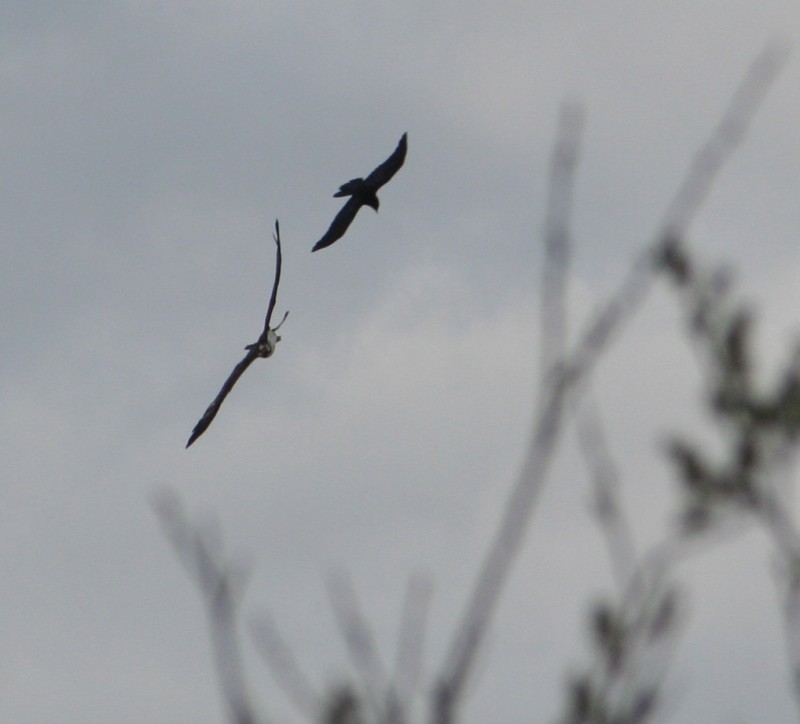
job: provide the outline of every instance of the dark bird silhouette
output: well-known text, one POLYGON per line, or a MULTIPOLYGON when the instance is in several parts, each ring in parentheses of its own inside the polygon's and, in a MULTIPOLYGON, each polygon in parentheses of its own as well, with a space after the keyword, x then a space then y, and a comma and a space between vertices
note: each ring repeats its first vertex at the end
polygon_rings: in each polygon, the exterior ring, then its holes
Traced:
POLYGON ((194 428, 185 448, 188 448, 208 428, 218 412, 224 400, 240 377, 256 358, 268 358, 273 354, 276 344, 281 338, 276 333, 288 315, 288 310, 284 315, 280 323, 275 327, 271 329, 270 324, 276 301, 281 272, 282 256, 278 221, 276 219, 274 238, 277 247, 275 277, 266 315, 263 332, 255 343, 246 346, 247 354, 236 366, 222 387, 218 395, 209 406, 194 428))
POLYGON ((376 194, 378 190, 392 178, 404 163, 407 150, 407 134, 404 133, 394 151, 388 159, 381 164, 365 178, 355 178, 340 186, 334 197, 340 197, 351 196, 339 212, 322 238, 314 245, 312 252, 327 247, 342 237, 345 233, 361 207, 366 205, 372 208, 377 212, 379 208, 379 200, 376 194))

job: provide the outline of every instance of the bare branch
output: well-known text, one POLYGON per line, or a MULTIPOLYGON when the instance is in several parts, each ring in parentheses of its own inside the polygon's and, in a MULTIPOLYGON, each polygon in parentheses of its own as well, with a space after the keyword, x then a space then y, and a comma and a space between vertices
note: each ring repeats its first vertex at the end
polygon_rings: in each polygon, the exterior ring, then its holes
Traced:
POLYGON ((399 702, 409 702, 416 690, 421 674, 428 612, 432 596, 433 586, 429 577, 421 575, 411 576, 408 584, 398 637, 398 644, 394 669, 394 687, 399 702))
POLYGON ((702 207, 722 167, 743 139, 773 82, 788 60, 789 48, 785 43, 772 41, 754 59, 731 99, 717 126, 706 143, 701 147, 692 160, 689 170, 667 210, 662 226, 662 238, 681 238, 702 207))
POLYGON ((318 714, 320 698, 315 689, 299 667, 290 648, 286 643, 271 618, 265 615, 261 615, 251 622, 251 631, 256 648, 269 668, 276 681, 299 714, 309 720, 313 720, 318 714))
POLYGON ((578 441, 593 483, 594 512, 605 538, 612 568, 618 587, 622 588, 629 584, 634 572, 635 564, 635 546, 631 529, 620 505, 618 492, 619 482, 616 466, 609 450, 603 426, 598 413, 593 405, 584 403, 582 413, 577 420, 578 441))
POLYGON ((237 610, 246 577, 245 569, 239 564, 223 561, 219 537, 213 529, 203 530, 194 525, 187 517, 178 499, 170 490, 154 499, 153 508, 161 522, 165 535, 202 595, 206 608, 215 663, 219 682, 232 721, 236 724, 255 724, 257 718, 247 690, 237 632, 237 610))
POLYGON ((782 560, 782 570, 779 576, 779 583, 783 583, 781 593, 783 597, 782 603, 786 650, 788 662, 790 669, 790 680, 796 708, 800 711, 800 557, 796 555, 791 558, 782 560))
POLYGON ((542 374, 549 375, 556 363, 564 354, 566 339, 567 285, 571 248, 569 225, 571 220, 575 172, 578 164, 581 139, 584 122, 584 111, 581 105, 565 103, 561 106, 558 129, 558 135, 551 160, 548 202, 544 230, 544 245, 545 253, 542 278, 542 374))
POLYGON ((453 722, 478 651, 485 637, 498 600, 522 545, 536 503, 546 480, 570 400, 576 396, 614 336, 632 314, 640 308, 652 283, 654 264, 660 263, 666 241, 684 234, 703 202, 710 187, 752 120, 767 89, 782 65, 785 55, 770 46, 759 55, 740 85, 716 129, 697 154, 667 213, 655 239, 634 262, 620 285, 581 334, 575 347, 544 381, 522 470, 510 493, 498 527, 480 569, 469 601, 456 629, 433 700, 432 720, 438 724, 449 724, 453 722))
POLYGON ((385 665, 380 658, 371 629, 360 608, 352 581, 346 572, 340 570, 328 576, 327 585, 329 599, 352 664, 362 681, 365 699, 373 709, 379 722, 384 716, 387 702, 385 699, 388 692, 388 677, 385 665))

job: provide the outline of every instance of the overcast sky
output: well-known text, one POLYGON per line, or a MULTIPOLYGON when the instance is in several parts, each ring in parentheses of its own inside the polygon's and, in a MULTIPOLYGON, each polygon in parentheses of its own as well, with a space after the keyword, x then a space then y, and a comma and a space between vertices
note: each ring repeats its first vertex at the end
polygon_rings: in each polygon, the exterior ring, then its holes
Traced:
MULTIPOLYGON (((173 489, 193 516, 217 519, 226 545, 253 563, 243 610, 271 613, 308 675, 322 689, 350 673, 323 581, 336 566, 349 570, 386 659, 392 658, 408 576, 424 571, 434 584, 425 675, 435 674, 525 448, 537 370, 536 338, 542 225, 549 160, 561 101, 580 99, 588 114, 575 198, 572 316, 577 322, 616 285, 635 251, 649 240, 696 147, 707 137, 752 58, 770 38, 800 40, 800 5, 794 0, 675 0, 671 2, 366 1, 171 0, 48 2, 4 0, 0 14, 0 214, 2 220, 0 564, 0 721, 7 722, 205 723, 223 720, 200 599, 162 533, 150 503, 157 490, 173 489), (193 426, 261 326, 273 274, 275 217, 281 222, 285 261, 276 314, 291 310, 274 357, 256 362, 239 382, 208 431, 187 451, 183 448, 193 426), (381 192, 381 213, 363 209, 343 240, 313 255, 309 252, 341 205, 332 195, 340 183, 368 172, 391 152, 404 131, 410 140, 406 165, 381 192)), ((588 512, 589 484, 568 435, 493 628, 466 709, 466 722, 547 722, 559 713, 567 677, 586 663, 586 607, 612 585, 601 537, 588 512)), ((685 723, 794 721, 769 546, 752 531, 693 559, 681 572, 690 614, 667 684, 664 720, 685 723)), ((736 265, 741 286, 761 311, 765 359, 778 359, 800 326, 800 48, 796 47, 741 148, 724 172, 690 236, 704 258, 736 265)), ((596 388, 641 548, 663 536, 672 519, 675 483, 663 458, 663 441, 669 430, 699 430, 695 360, 681 340, 677 304, 658 288, 600 368, 596 388)), ((294 721, 285 698, 248 647, 250 685, 272 721, 294 721)))

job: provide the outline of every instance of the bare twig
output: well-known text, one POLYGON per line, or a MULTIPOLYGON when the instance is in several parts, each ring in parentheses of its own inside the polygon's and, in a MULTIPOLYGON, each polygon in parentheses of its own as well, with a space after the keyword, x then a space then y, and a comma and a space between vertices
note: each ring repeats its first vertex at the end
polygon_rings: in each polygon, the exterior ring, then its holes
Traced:
POLYGON ((389 693, 386 667, 380 658, 371 629, 361 610, 351 579, 345 571, 340 570, 328 576, 327 585, 330 602, 354 669, 361 679, 365 701, 373 710, 377 721, 383 721, 392 702, 388 700, 389 693))
POLYGON ((261 615, 251 622, 251 631, 256 648, 264 660, 281 689, 300 715, 310 721, 318 715, 321 699, 314 688, 297 663, 291 650, 284 640, 271 618, 265 615, 261 615))
POLYGON ((800 559, 796 556, 782 561, 783 569, 779 576, 779 582, 783 582, 782 591, 782 608, 786 641, 786 650, 790 673, 791 686, 796 708, 800 711, 800 559))
POLYGON ((610 600, 597 603, 590 612, 593 663, 587 672, 575 678, 570 688, 566 714, 560 721, 564 724, 596 724, 600 722, 618 722, 626 724, 640 724, 653 718, 661 698, 660 689, 678 638, 681 608, 681 599, 677 589, 669 580, 671 572, 678 559, 679 547, 675 546, 676 540, 671 539, 655 547, 636 566, 634 574, 627 585, 620 587, 610 600))
POLYGON ((766 531, 771 538, 777 552, 778 560, 776 575, 779 594, 782 598, 781 603, 787 660, 790 670, 791 686, 796 708, 800 713, 800 531, 797 524, 777 498, 774 489, 761 495, 755 513, 763 523, 766 531))
POLYGON ((557 362, 562 358, 566 346, 567 290, 571 245, 569 226, 572 214, 572 199, 584 120, 584 111, 581 105, 564 103, 560 111, 559 133, 551 159, 549 193, 544 230, 544 244, 545 254, 542 278, 542 364, 542 375, 549 376, 557 362))
POLYGON ((770 87, 788 59, 789 51, 788 45, 778 40, 769 43, 754 59, 731 99, 727 108, 709 139, 699 150, 692 161, 689 170, 667 210, 662 226, 662 238, 682 238, 702 207, 722 167, 743 139, 756 113, 761 106, 770 87))
POLYGON ((564 724, 587 724, 603 721, 634 723, 650 720, 658 708, 661 687, 678 635, 677 612, 680 599, 677 589, 668 579, 682 552, 680 540, 670 537, 655 546, 641 559, 637 558, 631 529, 619 500, 617 468, 608 446, 600 416, 592 405, 584 404, 577 426, 579 443, 593 484, 594 512, 606 542, 615 582, 615 591, 609 599, 596 604, 591 611, 592 650, 594 662, 589 671, 574 680, 570 688, 564 724))
POLYGON ((410 703, 416 691, 421 674, 428 612, 433 590, 431 581, 428 576, 416 575, 409 580, 399 631, 394 673, 394 687, 398 701, 410 703))
POLYGON ((632 532, 620 505, 618 492, 619 484, 617 469, 609 450, 603 426, 598 413, 592 404, 584 403, 582 413, 577 420, 578 441, 593 484, 593 510, 605 538, 613 573, 618 587, 622 588, 629 584, 634 572, 636 555, 632 532))
POLYGON ((479 648, 486 634, 498 600, 519 552, 537 500, 547 478, 569 400, 586 380, 614 335, 641 305, 652 283, 653 264, 661 262, 665 240, 682 236, 696 215, 710 187, 752 120, 767 89, 783 63, 785 56, 770 45, 756 59, 740 85, 716 129, 694 158, 654 240, 634 263, 616 291, 584 330, 575 346, 544 384, 522 470, 510 493, 494 538, 491 542, 465 610, 458 624, 434 695, 432 719, 437 724, 453 723, 479 648))
POLYGON ((240 565, 224 561, 221 554, 219 538, 215 529, 201 530, 189 520, 175 495, 167 491, 156 498, 153 506, 167 537, 181 562, 197 586, 205 601, 215 664, 220 685, 232 721, 236 724, 255 724, 257 718, 248 693, 243 671, 237 631, 237 609, 246 578, 245 569, 240 565))

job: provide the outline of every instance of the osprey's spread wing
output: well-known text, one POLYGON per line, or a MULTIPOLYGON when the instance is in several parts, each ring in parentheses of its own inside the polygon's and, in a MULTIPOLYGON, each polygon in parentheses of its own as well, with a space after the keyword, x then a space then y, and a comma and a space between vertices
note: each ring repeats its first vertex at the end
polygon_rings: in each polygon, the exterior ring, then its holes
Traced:
POLYGON ((288 310, 280 323, 274 328, 270 328, 271 319, 275 307, 281 272, 282 257, 278 222, 276 219, 274 239, 277 247, 275 277, 266 315, 264 330, 256 343, 247 346, 247 354, 236 366, 227 379, 216 397, 206 410, 194 428, 186 445, 187 449, 208 428, 218 412, 224 400, 246 369, 259 357, 270 357, 279 338, 274 332, 281 325, 288 314, 288 310))
POLYGON ((205 432, 217 414, 224 400, 235 384, 244 372, 258 356, 257 346, 253 346, 248 352, 246 356, 239 362, 223 385, 217 396, 205 411, 203 415, 194 428, 190 437, 186 445, 186 449, 201 435, 205 432))
POLYGON ((280 281, 282 262, 282 255, 278 221, 276 218, 275 227, 275 232, 273 236, 276 244, 276 260, 275 275, 271 294, 265 318, 264 329, 257 344, 263 343, 266 339, 270 328, 270 324, 277 298, 277 293, 280 281))
POLYGON ((344 235, 363 203, 363 202, 358 196, 351 196, 336 216, 328 229, 321 239, 312 247, 312 252, 328 246, 332 244, 344 235))
POLYGON ((407 133, 404 133, 399 142, 396 148, 389 158, 381 164, 366 177, 365 181, 372 191, 376 191, 390 180, 402 166, 406 157, 407 147, 407 133))

